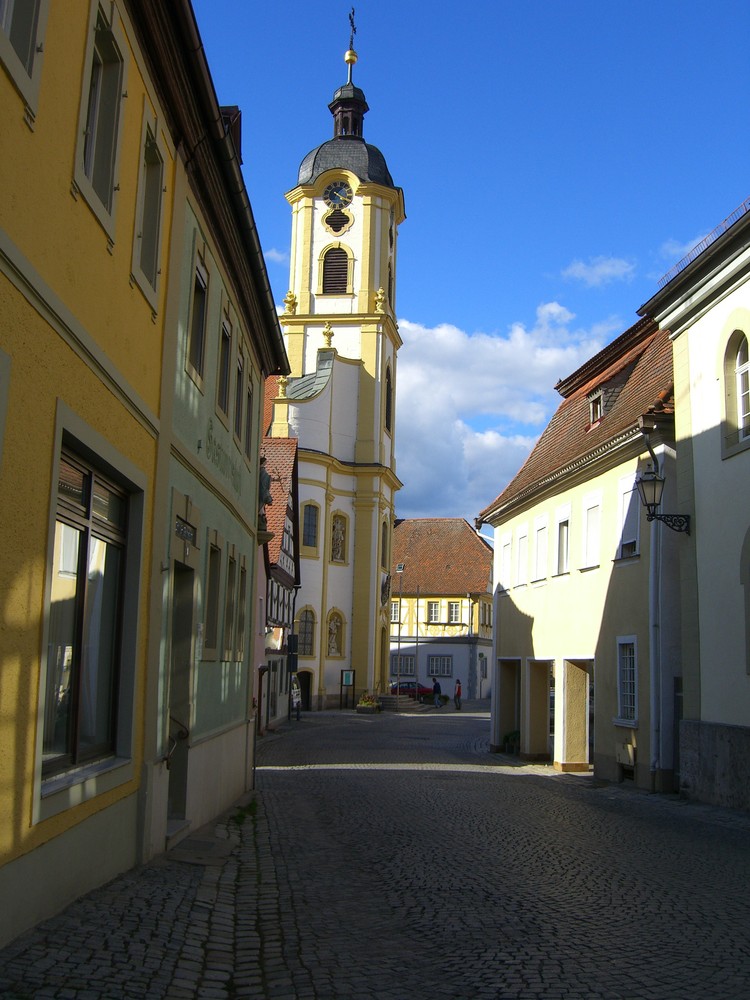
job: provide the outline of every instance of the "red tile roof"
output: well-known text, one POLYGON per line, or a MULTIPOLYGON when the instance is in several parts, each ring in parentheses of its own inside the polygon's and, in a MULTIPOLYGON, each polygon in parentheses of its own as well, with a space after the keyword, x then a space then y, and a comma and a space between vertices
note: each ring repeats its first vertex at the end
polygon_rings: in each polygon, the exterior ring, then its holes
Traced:
POLYGON ((477 534, 464 518, 426 518, 422 519, 404 519, 396 522, 393 535, 391 596, 401 593, 414 595, 419 588, 421 594, 448 595, 461 595, 491 592, 492 547, 477 534), (396 568, 399 563, 405 564, 403 574, 397 574, 396 568))
POLYGON ((499 496, 480 513, 479 519, 487 521, 496 509, 529 494, 574 463, 582 463, 606 450, 607 446, 630 431, 636 432, 639 416, 651 413, 672 417, 674 410, 672 349, 668 330, 659 331, 653 321, 646 319, 636 324, 560 383, 557 388, 565 397, 521 469, 499 496), (590 422, 590 398, 599 388, 608 393, 609 405, 605 405, 603 418, 592 426, 590 422))
POLYGON ((268 552, 271 565, 278 563, 283 538, 287 508, 290 503, 294 506, 293 502, 294 474, 297 449, 297 438, 281 438, 277 439, 264 437, 260 453, 266 457, 266 468, 271 478, 270 490, 274 502, 265 508, 268 530, 275 535, 268 544, 268 552))

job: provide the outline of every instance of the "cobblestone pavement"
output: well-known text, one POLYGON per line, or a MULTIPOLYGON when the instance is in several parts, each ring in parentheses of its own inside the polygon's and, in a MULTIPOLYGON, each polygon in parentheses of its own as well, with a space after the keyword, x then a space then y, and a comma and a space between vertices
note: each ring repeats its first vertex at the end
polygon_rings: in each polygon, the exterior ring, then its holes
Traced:
POLYGON ((543 765, 522 766, 502 755, 490 755, 487 703, 457 713, 450 709, 402 715, 306 714, 259 742, 256 793, 166 856, 95 891, 0 951, 0 997, 85 999, 132 997, 285 1000, 528 1000, 589 1000, 747 1000, 750 992, 750 816, 594 782, 589 776, 560 775, 543 765))

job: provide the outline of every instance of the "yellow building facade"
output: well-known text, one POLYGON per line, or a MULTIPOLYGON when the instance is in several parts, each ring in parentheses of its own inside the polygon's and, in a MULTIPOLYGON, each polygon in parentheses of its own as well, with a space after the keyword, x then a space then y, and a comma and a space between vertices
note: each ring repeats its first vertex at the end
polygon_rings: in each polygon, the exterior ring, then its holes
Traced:
POLYGON ((159 423, 164 281, 157 271, 171 222, 169 198, 158 197, 147 249, 140 233, 146 199, 173 185, 174 150, 159 120, 156 97, 136 48, 131 24, 119 4, 63 4, 34 3, 34 23, 7 26, 0 55, 0 129, 13 155, 0 157, 0 349, 5 376, 0 505, 8 530, 1 564, 0 727, 0 894, 6 902, 0 922, 0 939, 6 939, 136 861, 137 792, 141 765, 153 492, 159 423), (158 162, 160 189, 155 193, 146 175, 150 154, 158 162))
POLYGON ((65 4, 34 0, 6 7, 0 26, 0 130, 13 155, 0 157, 0 509, 7 529, 0 575, 0 864, 0 942, 4 942, 85 892, 166 847, 173 788, 169 788, 170 643, 176 563, 194 564, 199 580, 187 648, 205 653, 204 630, 209 539, 190 531, 221 528, 249 566, 243 594, 239 554, 234 586, 225 572, 215 589, 223 642, 232 605, 230 658, 234 675, 245 674, 238 704, 226 705, 200 678, 217 672, 212 662, 189 681, 201 728, 193 772, 183 772, 183 824, 208 818, 246 788, 252 761, 227 769, 220 783, 207 771, 231 744, 247 756, 252 723, 248 634, 254 626, 260 408, 263 377, 288 366, 246 198, 242 197, 236 153, 218 114, 199 122, 193 109, 215 101, 189 0, 164 7, 141 0, 65 4), (215 329, 204 331, 205 376, 195 395, 211 400, 183 419, 188 362, 186 345, 198 242, 214 271, 209 302, 217 318, 215 329), (210 420, 225 403, 216 388, 223 370, 232 373, 223 429, 209 439, 210 420), (199 507, 184 501, 199 480, 206 487, 200 524, 189 521, 199 507), (221 340, 222 315, 231 316, 237 334, 228 353, 221 340), (243 350, 242 410, 253 419, 238 421, 238 358, 243 350), (219 178, 213 199, 196 179, 203 172, 219 178), (242 473, 233 477, 225 438, 241 457, 242 473))

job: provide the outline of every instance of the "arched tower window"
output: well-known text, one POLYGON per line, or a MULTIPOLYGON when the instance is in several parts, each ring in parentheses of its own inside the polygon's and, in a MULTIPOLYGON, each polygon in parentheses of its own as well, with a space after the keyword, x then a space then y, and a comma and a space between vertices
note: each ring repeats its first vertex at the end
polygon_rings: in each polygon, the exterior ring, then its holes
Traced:
POLYGON ((318 541, 319 507, 313 503, 307 503, 303 505, 303 522, 302 545, 308 547, 317 547, 318 541))
POLYGON ((300 612, 298 624, 298 654, 304 656, 312 656, 314 652, 315 615, 312 610, 306 609, 300 612))
POLYGON ((392 431, 392 380, 390 367, 388 367, 386 371, 385 388, 385 426, 388 431, 392 431))
POLYGON ((388 527, 387 522, 384 521, 382 527, 381 552, 381 568, 387 571, 389 566, 388 553, 388 527))
POLYGON ((332 247, 325 254, 323 260, 322 293, 327 294, 346 293, 348 289, 348 255, 343 247, 332 247))
POLYGON ((739 439, 742 440, 750 436, 750 359, 748 353, 748 341, 746 336, 742 334, 738 344, 735 361, 736 397, 737 420, 739 439))
POLYGON ((725 457, 739 450, 746 450, 750 444, 750 352, 746 332, 736 329, 728 339, 723 360, 724 411, 722 415, 722 437, 723 453, 725 457))

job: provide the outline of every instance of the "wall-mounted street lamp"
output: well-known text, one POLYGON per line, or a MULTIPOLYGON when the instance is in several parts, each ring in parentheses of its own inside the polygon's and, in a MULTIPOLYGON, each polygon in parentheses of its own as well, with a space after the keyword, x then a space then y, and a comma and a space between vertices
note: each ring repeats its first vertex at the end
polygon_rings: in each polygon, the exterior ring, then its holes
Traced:
POLYGON ((690 534, 690 515, 676 514, 666 514, 656 513, 660 505, 665 483, 665 479, 657 473, 654 467, 650 463, 645 472, 636 479, 636 484, 643 506, 647 509, 647 521, 659 520, 675 531, 690 534))

